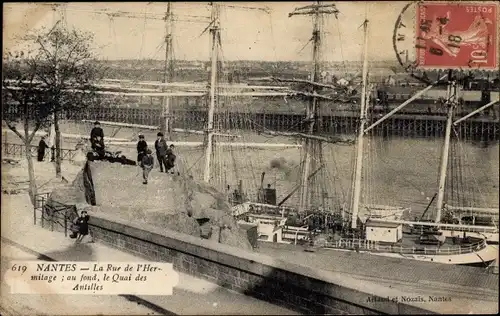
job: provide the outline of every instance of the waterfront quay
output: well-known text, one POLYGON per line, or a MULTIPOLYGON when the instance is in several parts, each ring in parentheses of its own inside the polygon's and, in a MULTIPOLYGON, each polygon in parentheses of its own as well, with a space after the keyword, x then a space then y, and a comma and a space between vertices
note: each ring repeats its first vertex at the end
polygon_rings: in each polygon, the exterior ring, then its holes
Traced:
MULTIPOLYGON (((304 114, 297 113, 247 112, 231 110, 233 111, 220 111, 215 114, 215 124, 227 130, 231 129, 250 130, 260 132, 270 130, 280 132, 301 132, 303 128, 304 114)), ((440 137, 444 136, 446 120, 445 113, 436 112, 430 113, 401 112, 394 115, 381 124, 374 128, 374 134, 382 136, 424 137, 440 137)), ((68 115, 67 119, 112 121, 128 123, 159 126, 162 119, 162 110, 158 108, 120 107, 108 107, 110 108, 89 109, 85 112, 72 115, 68 115)), ((456 125, 457 131, 461 139, 481 141, 499 141, 499 119, 495 114, 487 116, 479 114, 456 125)), ((354 110, 344 110, 342 111, 331 111, 326 115, 320 115, 318 127, 321 133, 338 135, 355 133, 359 122, 359 114, 354 110)), ((206 125, 207 113, 201 109, 175 110, 171 114, 174 127, 180 128, 203 130, 206 125)), ((387 112, 382 109, 376 109, 371 112, 369 123, 375 122, 387 112)), ((457 119, 469 113, 465 112, 456 114, 457 119)))

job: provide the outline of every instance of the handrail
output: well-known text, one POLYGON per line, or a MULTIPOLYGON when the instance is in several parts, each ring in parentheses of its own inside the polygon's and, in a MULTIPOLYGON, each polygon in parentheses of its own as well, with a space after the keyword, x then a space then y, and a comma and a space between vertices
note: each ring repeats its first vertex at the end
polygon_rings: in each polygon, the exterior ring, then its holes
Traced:
POLYGON ((380 245, 378 242, 370 241, 363 239, 341 239, 334 242, 325 242, 320 246, 327 248, 350 249, 365 249, 377 252, 386 252, 404 254, 425 254, 448 255, 472 253, 484 249, 487 245, 485 240, 482 240, 476 243, 466 246, 429 248, 424 246, 422 247, 415 246, 410 248, 396 245, 380 245))
POLYGON ((41 218, 41 224, 43 228, 43 209, 46 201, 47 201, 50 194, 50 192, 46 192, 44 193, 39 193, 35 195, 35 202, 33 207, 33 211, 34 225, 36 225, 36 212, 37 210, 41 210, 42 213, 41 218))
POLYGON ((494 233, 498 232, 498 228, 494 226, 487 227, 481 226, 475 227, 472 225, 469 227, 458 227, 446 228, 446 226, 442 226, 440 230, 451 231, 469 232, 488 233, 494 233))
POLYGON ((51 193, 36 194, 36 201, 41 202, 41 206, 36 205, 34 208, 34 214, 35 226, 36 224, 36 210, 41 208, 41 225, 43 228, 45 219, 51 223, 51 230, 54 231, 54 223, 56 223, 63 227, 64 229, 65 236, 67 236, 68 226, 68 220, 71 214, 79 215, 76 210, 76 206, 72 205, 68 205, 54 200, 51 201, 51 205, 47 205, 47 201, 48 201, 51 193), (58 213, 63 213, 63 223, 60 222, 58 217, 54 216, 58 213), (48 212, 49 208, 52 212, 48 212))

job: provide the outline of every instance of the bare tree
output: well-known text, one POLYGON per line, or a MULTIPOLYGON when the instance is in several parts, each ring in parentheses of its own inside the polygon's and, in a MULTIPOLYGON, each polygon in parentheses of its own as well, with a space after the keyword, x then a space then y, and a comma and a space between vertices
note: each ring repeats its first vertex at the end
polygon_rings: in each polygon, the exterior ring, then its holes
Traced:
POLYGON ((37 85, 35 81, 35 75, 39 64, 37 58, 29 59, 23 59, 24 53, 20 52, 14 53, 8 52, 3 59, 3 78, 2 100, 3 118, 9 128, 22 140, 25 147, 25 154, 28 164, 29 186, 29 192, 30 198, 33 204, 37 189, 35 181, 33 162, 31 154, 31 143, 37 131, 46 123, 51 111, 50 99, 44 90, 37 89, 37 85), (19 131, 16 125, 22 122, 23 130, 19 131), (34 128, 30 131, 30 126, 34 128))
POLYGON ((49 31, 43 29, 22 38, 21 44, 24 50, 4 53, 3 66, 3 79, 2 95, 4 119, 9 128, 20 137, 26 147, 26 157, 28 163, 30 182, 30 194, 33 203, 36 190, 32 158, 30 151, 31 143, 36 132, 43 126, 50 123, 54 124, 55 131, 56 163, 56 176, 61 177, 61 137, 59 122, 62 114, 84 109, 91 105, 99 103, 100 99, 93 84, 100 79, 104 71, 95 58, 92 49, 92 36, 88 33, 72 30, 57 25, 49 31), (24 134, 20 133, 16 128, 17 123, 23 123, 24 134), (30 132, 30 126, 34 127, 30 132))
POLYGON ((100 102, 93 83, 102 78, 102 68, 93 55, 91 46, 93 42, 93 38, 91 34, 56 26, 46 35, 37 37, 35 42, 39 44, 41 57, 45 62, 39 74, 39 78, 50 90, 52 96, 53 114, 53 121, 55 132, 55 149, 56 175, 61 177, 61 134, 59 124, 61 114, 80 110, 100 102))

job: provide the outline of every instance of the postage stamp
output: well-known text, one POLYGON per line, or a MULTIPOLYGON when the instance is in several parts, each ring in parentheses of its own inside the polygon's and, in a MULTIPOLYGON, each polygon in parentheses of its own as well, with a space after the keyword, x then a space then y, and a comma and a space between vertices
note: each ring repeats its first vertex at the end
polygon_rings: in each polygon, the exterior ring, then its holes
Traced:
POLYGON ((497 69, 498 65, 498 41, 497 26, 498 20, 497 16, 498 5, 493 3, 467 3, 433 2, 429 3, 425 2, 418 5, 416 12, 416 43, 418 68, 478 68, 487 70, 497 69))

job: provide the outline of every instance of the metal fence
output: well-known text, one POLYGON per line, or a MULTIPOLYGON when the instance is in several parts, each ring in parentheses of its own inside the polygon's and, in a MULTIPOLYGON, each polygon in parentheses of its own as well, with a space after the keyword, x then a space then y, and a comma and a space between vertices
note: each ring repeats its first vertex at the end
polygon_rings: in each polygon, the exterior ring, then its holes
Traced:
POLYGON ((36 215, 38 210, 40 213, 40 223, 43 228, 45 226, 45 222, 49 222, 51 230, 52 232, 57 224, 64 229, 65 236, 67 236, 68 229, 74 218, 78 216, 76 206, 64 204, 56 201, 51 201, 51 203, 47 204, 49 199, 50 193, 41 193, 35 195, 34 216, 34 223, 36 226, 36 215))
MULTIPOLYGON (((16 157, 23 157, 25 154, 25 144, 3 143, 3 154, 16 157)), ((76 150, 72 149, 61 149, 61 159, 64 160, 73 161, 76 154, 76 150)), ((32 157, 37 157, 38 153, 37 154, 38 146, 32 145, 30 147, 30 152, 32 157)), ((44 158, 49 159, 51 158, 51 150, 45 152, 44 158)))

